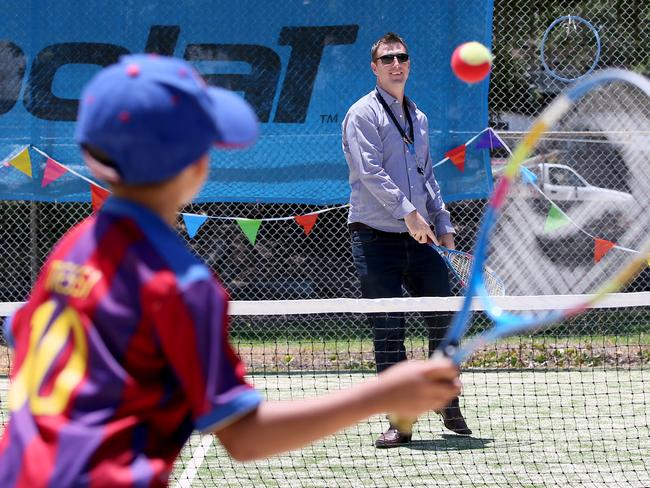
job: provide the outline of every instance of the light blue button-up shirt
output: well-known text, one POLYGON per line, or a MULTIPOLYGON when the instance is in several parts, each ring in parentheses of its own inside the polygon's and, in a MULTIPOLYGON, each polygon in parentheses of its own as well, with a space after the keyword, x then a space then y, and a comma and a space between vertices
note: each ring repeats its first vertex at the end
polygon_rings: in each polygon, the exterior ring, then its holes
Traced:
MULTIPOLYGON (((441 196, 439 186, 433 174, 429 150, 428 119, 409 99, 409 111, 413 122, 415 155, 411 153, 394 124, 377 98, 378 93, 374 90, 353 104, 342 123, 342 137, 343 149, 349 168, 349 181, 351 189, 348 223, 359 222, 376 229, 388 232, 408 232, 403 218, 415 209, 433 225, 437 236, 455 232, 441 196), (426 188, 426 182, 430 184, 431 192, 426 188)), ((409 133, 408 124, 401 103, 381 88, 377 88, 407 135, 409 133)))

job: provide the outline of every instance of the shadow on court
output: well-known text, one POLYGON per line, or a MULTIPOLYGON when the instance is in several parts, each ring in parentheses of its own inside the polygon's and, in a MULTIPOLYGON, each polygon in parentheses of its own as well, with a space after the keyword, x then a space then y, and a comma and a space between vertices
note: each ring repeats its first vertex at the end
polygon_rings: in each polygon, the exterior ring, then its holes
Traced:
POLYGON ((424 451, 457 451, 483 449, 492 443, 495 440, 491 438, 481 438, 469 436, 464 436, 443 434, 441 438, 426 440, 413 440, 410 444, 403 446, 406 448, 424 451))

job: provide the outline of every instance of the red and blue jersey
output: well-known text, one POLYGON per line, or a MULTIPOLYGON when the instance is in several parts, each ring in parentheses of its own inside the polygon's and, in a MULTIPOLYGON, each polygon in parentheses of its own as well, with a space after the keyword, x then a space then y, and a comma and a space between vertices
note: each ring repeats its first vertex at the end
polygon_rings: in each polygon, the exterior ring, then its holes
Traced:
POLYGON ((0 486, 7 488, 68 487, 143 487, 166 486, 174 461, 192 431, 211 432, 257 408, 262 398, 244 379, 244 366, 228 343, 226 294, 206 266, 189 251, 180 237, 154 213, 134 203, 111 197, 97 216, 91 217, 70 231, 55 248, 41 272, 28 302, 4 325, 15 352, 9 398, 10 418, 0 442, 0 486))

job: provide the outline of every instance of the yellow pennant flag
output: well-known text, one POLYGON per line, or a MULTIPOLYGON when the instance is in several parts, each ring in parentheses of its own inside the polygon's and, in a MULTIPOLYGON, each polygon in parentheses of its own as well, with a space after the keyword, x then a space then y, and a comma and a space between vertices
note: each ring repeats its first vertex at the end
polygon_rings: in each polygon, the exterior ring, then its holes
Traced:
POLYGON ((32 167, 27 145, 21 152, 8 162, 14 167, 28 176, 32 178, 32 167))

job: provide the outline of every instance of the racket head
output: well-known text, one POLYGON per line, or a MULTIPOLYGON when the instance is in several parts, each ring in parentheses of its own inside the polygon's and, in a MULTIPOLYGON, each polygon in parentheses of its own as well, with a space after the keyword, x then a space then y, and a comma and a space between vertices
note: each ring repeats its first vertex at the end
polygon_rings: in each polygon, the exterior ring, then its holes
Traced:
POLYGON ((474 251, 475 262, 463 307, 455 317, 442 347, 459 363, 475 348, 497 338, 543 327, 580 313, 609 293, 623 288, 647 263, 650 245, 650 81, 641 75, 621 70, 605 70, 574 85, 553 101, 534 123, 530 131, 515 149, 494 191, 482 221, 474 251), (550 154, 561 155, 563 159, 555 162, 583 172, 593 170, 584 180, 599 178, 603 182, 603 189, 628 195, 629 199, 618 202, 573 197, 561 205, 546 194, 535 197, 528 181, 519 178, 519 170, 526 161, 541 161, 550 154), (482 269, 485 265, 498 269, 507 281, 509 295, 594 294, 569 309, 540 312, 507 313, 495 306, 488 296, 482 269), (464 347, 461 355, 455 351, 471 320, 470 298, 479 295, 494 327, 480 339, 464 347), (557 215, 561 215, 562 225, 557 225, 557 215))
POLYGON ((552 22, 545 31, 542 38, 540 50, 540 60, 545 71, 549 76, 564 82, 572 82, 587 76, 597 67, 600 58, 601 48, 600 35, 594 25, 582 17, 569 15, 560 17, 552 22))
MULTIPOLYGON (((465 252, 450 249, 440 246, 432 246, 438 251, 445 261, 449 269, 463 292, 465 291, 469 283, 472 265, 474 261, 473 255, 465 252)), ((505 284, 496 272, 490 267, 486 266, 483 270, 486 284, 487 293, 492 296, 504 296, 506 292, 505 284)))

